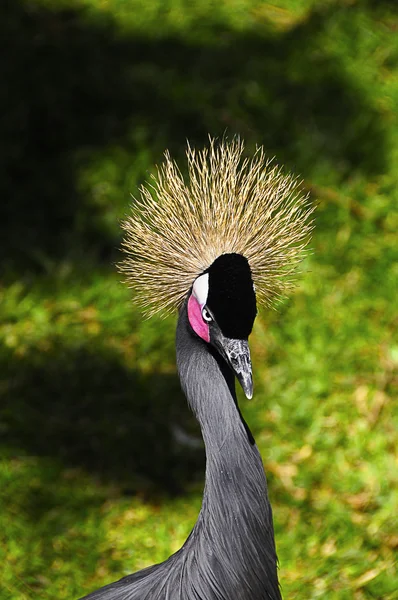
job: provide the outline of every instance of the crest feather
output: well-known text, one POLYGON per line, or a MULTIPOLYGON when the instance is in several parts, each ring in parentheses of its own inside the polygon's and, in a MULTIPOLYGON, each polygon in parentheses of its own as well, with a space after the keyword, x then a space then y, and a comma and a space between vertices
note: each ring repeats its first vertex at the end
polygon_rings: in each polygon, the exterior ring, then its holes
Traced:
POLYGON ((230 142, 211 139, 208 147, 198 152, 187 144, 188 178, 187 182, 167 151, 164 162, 150 182, 140 188, 140 197, 134 200, 131 214, 122 225, 125 232, 123 248, 127 256, 120 266, 135 294, 135 298, 149 316, 159 311, 170 312, 180 306, 197 276, 209 267, 218 256, 227 253, 238 253, 247 257, 251 269, 258 303, 269 304, 288 290, 293 284, 295 268, 302 259, 313 228, 311 217, 314 208, 300 189, 298 180, 282 173, 278 166, 266 159, 263 148, 259 147, 252 158, 243 158, 244 144, 238 137, 230 142))

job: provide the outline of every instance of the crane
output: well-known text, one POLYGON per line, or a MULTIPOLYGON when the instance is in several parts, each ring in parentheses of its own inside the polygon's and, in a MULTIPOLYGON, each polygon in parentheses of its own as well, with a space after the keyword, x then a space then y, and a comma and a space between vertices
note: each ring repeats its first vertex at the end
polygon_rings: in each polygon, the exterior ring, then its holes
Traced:
POLYGON ((176 343, 177 368, 183 392, 201 427, 206 453, 206 472, 202 506, 195 526, 181 549, 164 561, 123 578, 85 596, 85 600, 281 600, 272 514, 262 460, 253 437, 239 409, 235 388, 235 376, 248 399, 253 394, 252 371, 248 341, 257 313, 257 303, 269 304, 292 286, 294 269, 304 254, 312 227, 312 207, 297 181, 266 159, 262 147, 250 158, 243 158, 244 144, 239 138, 219 141, 210 138, 209 146, 198 152, 188 145, 187 153, 189 178, 187 182, 168 153, 150 184, 140 187, 140 197, 133 203, 132 214, 124 221, 126 258, 120 266, 147 316, 163 309, 169 312, 178 308, 176 343))

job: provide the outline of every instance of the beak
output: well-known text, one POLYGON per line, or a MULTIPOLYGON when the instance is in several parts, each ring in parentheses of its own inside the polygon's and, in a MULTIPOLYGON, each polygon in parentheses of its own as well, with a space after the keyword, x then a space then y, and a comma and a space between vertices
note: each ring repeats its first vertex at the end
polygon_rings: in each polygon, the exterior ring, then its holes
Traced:
POLYGON ((214 341, 214 344, 218 351, 233 370, 247 398, 251 399, 253 395, 253 386, 251 362, 249 345, 247 340, 235 339, 225 337, 220 333, 214 341))

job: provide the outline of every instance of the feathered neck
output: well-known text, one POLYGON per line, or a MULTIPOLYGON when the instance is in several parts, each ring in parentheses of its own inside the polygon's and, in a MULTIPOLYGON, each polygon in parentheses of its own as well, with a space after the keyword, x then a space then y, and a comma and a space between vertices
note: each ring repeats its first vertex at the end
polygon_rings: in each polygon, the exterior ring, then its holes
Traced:
POLYGON ((185 306, 181 309, 177 330, 177 365, 183 390, 193 411, 201 426, 206 450, 206 478, 202 507, 197 523, 187 543, 199 557, 198 563, 209 587, 214 582, 221 592, 220 598, 239 598, 243 600, 280 599, 271 507, 268 500, 266 479, 260 455, 248 429, 240 415, 236 401, 233 372, 190 329, 185 306))

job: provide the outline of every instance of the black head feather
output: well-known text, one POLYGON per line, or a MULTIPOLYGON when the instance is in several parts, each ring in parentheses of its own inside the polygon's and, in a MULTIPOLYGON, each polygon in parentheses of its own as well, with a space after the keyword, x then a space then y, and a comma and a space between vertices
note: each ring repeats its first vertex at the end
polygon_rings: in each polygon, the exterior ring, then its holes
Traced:
POLYGON ((248 261, 243 255, 234 253, 220 255, 207 270, 209 274, 209 288, 207 300, 207 305, 212 312, 217 323, 226 337, 237 339, 247 339, 252 330, 253 324, 257 313, 256 300, 251 271, 248 261))

